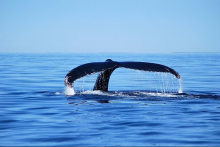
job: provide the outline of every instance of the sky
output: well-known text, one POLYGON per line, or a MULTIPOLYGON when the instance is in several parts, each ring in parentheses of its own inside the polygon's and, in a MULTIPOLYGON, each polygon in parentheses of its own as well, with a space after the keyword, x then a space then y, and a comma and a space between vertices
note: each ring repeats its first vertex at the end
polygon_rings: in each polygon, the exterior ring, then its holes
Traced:
POLYGON ((156 53, 189 52, 220 52, 220 0, 0 0, 0 52, 19 53, 27 52, 30 53, 46 53, 50 52, 59 53, 86 53, 109 52, 156 53))

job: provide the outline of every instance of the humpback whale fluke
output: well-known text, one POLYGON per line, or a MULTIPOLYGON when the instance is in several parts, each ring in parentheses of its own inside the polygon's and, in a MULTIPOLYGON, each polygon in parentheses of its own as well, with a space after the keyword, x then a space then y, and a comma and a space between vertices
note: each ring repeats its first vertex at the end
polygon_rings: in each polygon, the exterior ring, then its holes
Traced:
POLYGON ((163 72, 170 73, 174 75, 179 79, 180 79, 180 76, 178 72, 171 68, 160 64, 145 62, 117 62, 110 59, 108 59, 104 62, 96 62, 84 64, 77 67, 71 70, 66 76, 64 82, 66 86, 73 87, 73 82, 78 79, 87 75, 93 74, 96 73, 101 72, 98 76, 95 84, 93 90, 99 90, 108 91, 108 86, 109 80, 111 75, 115 69, 120 67, 125 68, 137 70, 147 71, 158 72, 163 72))

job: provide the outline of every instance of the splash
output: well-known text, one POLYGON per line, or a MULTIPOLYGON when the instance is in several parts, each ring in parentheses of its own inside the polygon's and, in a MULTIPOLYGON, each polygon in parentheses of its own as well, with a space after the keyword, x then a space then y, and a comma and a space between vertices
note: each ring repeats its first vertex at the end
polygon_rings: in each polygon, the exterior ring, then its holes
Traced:
POLYGON ((64 89, 63 93, 66 95, 75 95, 75 92, 73 88, 66 86, 64 89))
POLYGON ((178 79, 180 87, 178 91, 178 93, 183 93, 182 89, 182 85, 181 81, 183 80, 179 79, 178 79))

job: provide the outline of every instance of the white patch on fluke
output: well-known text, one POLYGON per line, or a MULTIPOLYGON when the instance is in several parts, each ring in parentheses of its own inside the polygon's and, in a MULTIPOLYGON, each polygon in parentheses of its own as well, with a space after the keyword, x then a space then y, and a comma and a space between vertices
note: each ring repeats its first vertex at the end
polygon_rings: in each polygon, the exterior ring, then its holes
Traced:
POLYGON ((73 88, 66 86, 63 93, 66 95, 75 95, 75 92, 73 88))

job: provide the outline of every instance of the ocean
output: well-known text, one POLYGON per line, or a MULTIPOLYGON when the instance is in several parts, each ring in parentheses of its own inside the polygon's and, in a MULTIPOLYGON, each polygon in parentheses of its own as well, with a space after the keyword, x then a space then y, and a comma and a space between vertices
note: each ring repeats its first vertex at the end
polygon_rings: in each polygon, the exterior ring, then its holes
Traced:
POLYGON ((163 146, 174 145, 183 146, 187 145, 210 146, 220 145, 220 53, 180 53, 158 54, 118 53, 73 53, 69 54, 65 53, 0 53, 0 91, 0 146, 84 146, 88 145, 93 146, 141 146, 152 145, 163 146), (83 64, 93 62, 103 62, 107 59, 111 59, 115 61, 135 61, 156 63, 165 65, 174 69, 182 76, 180 81, 172 75, 167 73, 146 72, 121 68, 115 70, 110 79, 109 88, 109 92, 95 91, 92 90, 99 73, 87 76, 77 80, 74 84, 74 90, 75 94, 69 94, 64 85, 64 79, 67 73, 72 69, 83 64))

